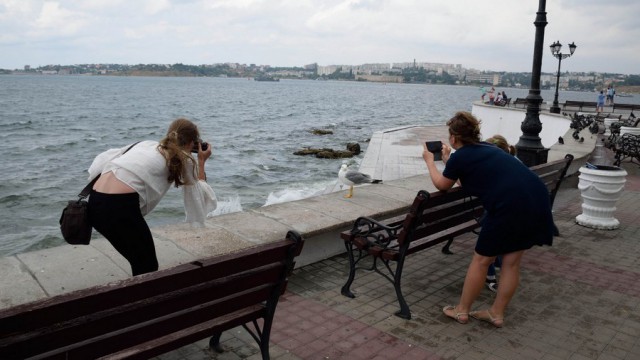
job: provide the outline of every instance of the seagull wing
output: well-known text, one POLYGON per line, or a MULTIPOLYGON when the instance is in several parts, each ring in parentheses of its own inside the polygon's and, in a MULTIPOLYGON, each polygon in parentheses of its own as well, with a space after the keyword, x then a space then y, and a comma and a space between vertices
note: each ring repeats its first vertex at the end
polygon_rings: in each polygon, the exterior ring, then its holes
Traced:
POLYGON ((345 179, 352 183, 356 185, 361 184, 367 183, 371 183, 372 181, 371 176, 366 174, 355 171, 347 171, 345 175, 345 179))

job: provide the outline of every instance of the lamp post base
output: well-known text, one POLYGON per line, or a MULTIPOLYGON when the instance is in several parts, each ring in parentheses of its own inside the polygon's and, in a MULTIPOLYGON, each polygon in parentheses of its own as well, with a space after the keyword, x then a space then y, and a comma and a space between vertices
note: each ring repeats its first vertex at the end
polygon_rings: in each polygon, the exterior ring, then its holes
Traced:
POLYGON ((555 105, 552 105, 549 109, 550 113, 554 113, 559 114, 561 110, 559 106, 555 105))

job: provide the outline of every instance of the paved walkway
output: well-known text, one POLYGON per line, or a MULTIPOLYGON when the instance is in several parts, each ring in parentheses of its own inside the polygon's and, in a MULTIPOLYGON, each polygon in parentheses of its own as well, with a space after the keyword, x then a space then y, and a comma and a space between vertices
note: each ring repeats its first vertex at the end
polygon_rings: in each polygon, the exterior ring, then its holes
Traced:
MULTIPOLYGON (((357 297, 353 300, 340 295, 340 289, 347 277, 348 262, 345 254, 297 269, 291 278, 289 289, 279 303, 271 337, 271 356, 275 359, 564 359, 640 359, 640 215, 640 173, 637 165, 623 164, 629 173, 615 216, 622 224, 617 230, 595 230, 575 224, 575 217, 582 212, 577 175, 568 178, 556 198, 554 216, 561 234, 551 247, 536 247, 527 252, 523 260, 520 287, 508 309, 504 328, 499 329, 472 319, 469 324, 461 325, 445 317, 441 311, 442 307, 456 302, 461 291, 466 269, 473 250, 474 236, 467 236, 457 239, 452 247, 454 255, 444 255, 435 248, 409 257, 404 270, 403 291, 411 308, 413 319, 404 320, 392 315, 398 308, 391 284, 374 273, 359 273, 352 288, 357 297)), ((223 344, 228 351, 221 354, 211 352, 203 341, 164 355, 160 359, 261 359, 256 345, 241 327, 223 334, 223 344)), ((495 295, 485 289, 473 308, 486 308, 495 295)))

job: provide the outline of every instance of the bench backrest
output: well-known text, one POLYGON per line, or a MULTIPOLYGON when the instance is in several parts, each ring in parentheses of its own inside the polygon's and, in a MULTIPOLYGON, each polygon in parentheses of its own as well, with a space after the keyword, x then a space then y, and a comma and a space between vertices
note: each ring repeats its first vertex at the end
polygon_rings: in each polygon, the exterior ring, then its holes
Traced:
POLYGON ((436 237, 430 246, 467 232, 479 227, 478 220, 481 216, 483 211, 481 202, 478 198, 469 196, 462 187, 457 187, 445 192, 441 191, 431 193, 421 190, 416 197, 403 223, 403 229, 398 235, 398 243, 400 247, 414 239, 428 238, 443 231, 447 230, 447 237, 436 237))
POLYGON ((568 107, 576 107, 580 109, 581 110, 584 108, 594 108, 594 110, 597 106, 597 102, 585 101, 577 101, 567 100, 563 105, 563 109, 565 109, 568 107))
POLYGON ((554 203, 555 197, 563 179, 566 175, 568 168, 575 157, 569 153, 562 159, 535 166, 529 168, 535 173, 536 173, 547 187, 550 195, 550 202, 552 207, 554 203))
MULTIPOLYGON (((90 288, 18 306, 0 311, 0 358, 24 358, 42 354, 72 358, 94 358, 169 336, 190 327, 203 326, 199 339, 184 339, 177 337, 175 341, 187 341, 185 345, 214 334, 216 319, 237 319, 237 326, 258 318, 271 322, 280 295, 285 289, 289 275, 294 265, 294 257, 300 254, 304 242, 296 232, 288 232, 286 240, 262 245, 235 253, 203 259, 172 268, 138 276, 114 283, 90 288)), ((156 343, 157 350, 152 350, 141 357, 146 357, 164 352, 156 343)), ((170 340, 164 338, 168 348, 170 340)))
POLYGON ((614 111, 617 110, 631 110, 640 109, 640 105, 632 104, 624 104, 615 103, 613 106, 614 111))

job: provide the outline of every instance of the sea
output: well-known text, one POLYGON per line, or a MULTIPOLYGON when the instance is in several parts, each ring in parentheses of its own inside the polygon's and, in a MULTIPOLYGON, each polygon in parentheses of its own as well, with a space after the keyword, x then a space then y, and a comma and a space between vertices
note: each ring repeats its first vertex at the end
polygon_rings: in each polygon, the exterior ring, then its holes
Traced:
MULTIPOLYGON (((141 140, 161 140, 171 121, 179 117, 186 117, 198 125, 203 139, 212 145, 213 155, 206 164, 207 177, 219 200, 218 208, 209 217, 317 195, 336 184, 339 167, 345 163, 357 169, 373 132, 408 125, 442 125, 458 110, 471 111, 472 102, 480 99, 478 86, 462 86, 302 80, 282 80, 278 82, 259 82, 241 78, 73 76, 43 75, 1 75, 0 83, 0 256, 6 256, 64 244, 58 224, 61 211, 68 200, 73 200, 88 181, 87 169, 96 155, 110 148, 123 147, 141 140), (342 149, 352 142, 358 143, 364 152, 351 159, 324 159, 294 155, 295 151, 308 147, 342 149), (316 129, 332 131, 330 135, 314 135, 316 129)), ((147 219, 151 227, 181 222, 184 218, 181 189, 172 188, 147 219)), ((561 91, 560 101, 569 100, 595 101, 596 93, 561 91)), ((528 89, 498 88, 512 98, 527 96, 528 89)), ((552 102, 554 92, 546 90, 541 93, 545 101, 552 102)), ((634 95, 619 102, 638 103, 640 99, 634 95)))

